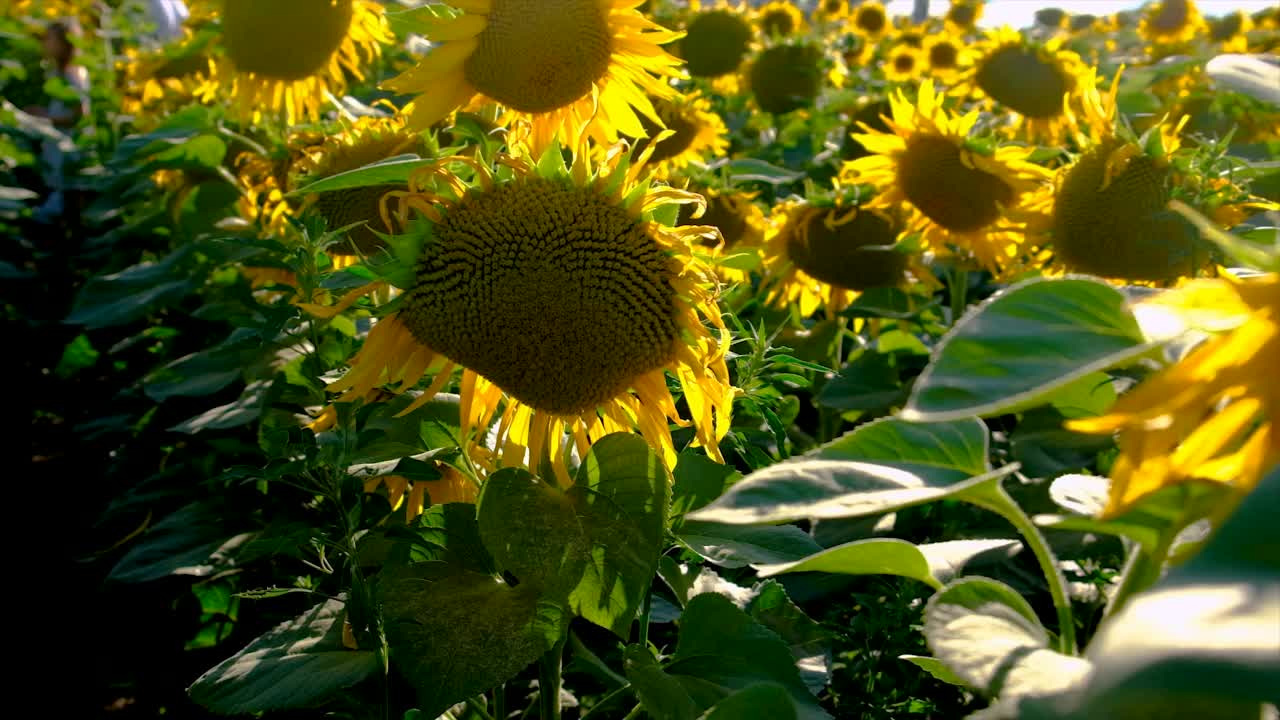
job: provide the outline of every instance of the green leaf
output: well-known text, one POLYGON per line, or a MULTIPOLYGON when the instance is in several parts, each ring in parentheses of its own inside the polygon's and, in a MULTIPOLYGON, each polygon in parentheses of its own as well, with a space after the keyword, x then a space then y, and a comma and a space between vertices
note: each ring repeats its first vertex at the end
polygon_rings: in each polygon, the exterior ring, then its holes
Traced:
POLYGON ((239 533, 228 530, 229 508, 198 500, 169 515, 146 531, 114 567, 107 579, 112 581, 130 583, 148 582, 172 575, 206 577, 233 567, 235 552, 254 537, 254 533, 239 533))
POLYGON ((953 582, 930 599, 925 612, 925 636, 935 657, 967 685, 989 696, 1010 697, 1051 693, 1070 686, 1084 677, 1091 669, 1087 661, 1061 654, 1049 649, 1049 636, 1026 601, 1013 589, 996 581, 983 578, 967 578, 953 582))
POLYGON ((1210 59, 1204 69, 1206 74, 1224 86, 1274 106, 1280 106, 1280 69, 1276 65, 1256 56, 1240 54, 1223 54, 1210 59))
POLYGON ((924 656, 906 654, 908 655, 899 655, 899 659, 908 661, 924 670, 936 679, 954 685, 963 687, 967 686, 966 682, 954 673, 944 664, 936 658, 924 656))
POLYGON ((679 540, 703 558, 722 567, 735 568, 756 564, 789 562, 820 551, 820 547, 808 533, 793 525, 770 526, 747 526, 698 521, 685 521, 677 535, 679 540))
POLYGON ((695 720, 699 713, 699 708, 679 680, 663 671, 648 648, 637 645, 628 645, 624 652, 624 668, 627 679, 635 689, 639 700, 645 711, 656 720, 695 720))
POLYGON ((746 609, 753 619, 778 634, 789 647, 797 664, 802 680, 812 693, 818 694, 829 683, 832 663, 831 635, 821 624, 811 618, 792 601, 781 584, 774 580, 768 580, 754 587, 756 594, 747 605, 746 609))
POLYGON ((924 544, 918 546, 903 540, 891 538, 878 538, 856 541, 828 549, 798 561, 771 565, 762 565, 757 568, 761 578, 793 572, 822 572, 853 575, 870 574, 898 575, 918 580, 938 589, 948 580, 959 574, 965 563, 982 554, 995 551, 1008 551, 1021 546, 1017 540, 966 540, 924 544))
POLYGON ((435 159, 424 159, 412 154, 403 154, 352 170, 316 180, 288 193, 285 197, 290 197, 370 186, 389 185, 406 185, 409 178, 416 169, 436 163, 435 159))
POLYGON ((573 612, 624 637, 656 572, 664 534, 669 487, 661 462, 641 437, 618 432, 596 442, 580 467, 574 485, 563 492, 518 469, 503 469, 488 479, 480 497, 478 514, 481 537, 499 565, 511 571, 523 582, 537 582, 558 593, 565 592, 573 612))
POLYGON ((937 346, 928 367, 916 382, 902 417, 922 421, 938 421, 1006 413, 1039 405, 1057 391, 1103 369, 1122 364, 1151 350, 1132 314, 1125 308, 1125 295, 1102 282, 1082 278, 1035 279, 1011 287, 999 293, 965 315, 937 346))
POLYGON ((890 356, 879 352, 864 351, 824 385, 816 398, 818 405, 843 411, 856 410, 870 410, 888 407, 902 401, 904 394, 898 372, 890 356))
POLYGON ((733 693, 699 716, 699 720, 739 720, 745 718, 768 718, 772 720, 794 720, 798 717, 795 704, 785 687, 774 683, 759 683, 733 693))
POLYGON ((226 143, 217 136, 209 134, 201 134, 181 142, 174 143, 171 147, 155 154, 147 163, 148 167, 159 167, 188 170, 215 170, 221 166, 227 152, 226 143))
POLYGON ((240 398, 230 403, 213 408, 186 420, 170 428, 170 430, 193 435, 203 430, 217 430, 243 426, 258 419, 261 415, 266 393, 271 381, 262 380, 252 383, 246 387, 240 398))
POLYGON ((808 455, 758 470, 739 482, 715 502, 687 517, 692 520, 737 524, 776 523, 809 518, 826 519, 878 514, 955 495, 1014 471, 1011 467, 990 473, 987 458, 988 435, 985 426, 976 419, 931 424, 911 423, 893 417, 867 424, 808 455))
POLYGON ((699 453, 688 450, 680 452, 673 474, 674 483, 672 490, 671 515, 677 517, 701 508, 718 498, 729 487, 741 478, 741 474, 731 466, 716 462, 699 453))
POLYGON ((182 357, 156 370, 145 379, 144 393, 157 403, 176 396, 201 396, 213 394, 239 380, 245 368, 245 353, 222 347, 215 347, 182 357))
POLYGON ((386 632, 396 667, 418 690, 419 707, 426 717, 438 717, 446 708, 514 677, 550 649, 566 633, 570 615, 560 602, 546 597, 536 583, 523 583, 513 588, 491 574, 475 572, 443 562, 426 562, 383 573, 378 586, 386 632))
POLYGON ((379 664, 377 653, 370 650, 351 650, 342 645, 345 605, 341 600, 331 599, 313 608, 297 618, 279 625, 252 642, 242 650, 200 676, 188 690, 192 700, 213 712, 229 715, 308 707, 341 689, 352 685, 377 671, 379 664))
POLYGON ((679 621, 680 633, 676 648, 666 672, 678 678, 699 707, 710 707, 734 692, 762 682, 782 685, 796 704, 798 718, 829 718, 802 681, 789 648, 777 634, 761 625, 723 596, 715 593, 702 593, 690 599, 679 621))
POLYGON ((55 374, 61 378, 68 378, 95 365, 101 353, 95 349, 87 336, 82 333, 65 346, 61 357, 55 369, 55 374))
POLYGON ((743 182, 754 181, 777 185, 793 182, 803 177, 804 174, 773 165, 765 161, 753 158, 740 158, 729 162, 727 168, 729 175, 734 182, 743 182))
POLYGON ((124 324, 142 317, 154 309, 177 301, 195 289, 196 283, 183 268, 183 260, 192 252, 181 248, 158 263, 142 263, 113 274, 96 277, 86 282, 77 295, 73 309, 66 319, 67 324, 77 324, 93 329, 124 324))

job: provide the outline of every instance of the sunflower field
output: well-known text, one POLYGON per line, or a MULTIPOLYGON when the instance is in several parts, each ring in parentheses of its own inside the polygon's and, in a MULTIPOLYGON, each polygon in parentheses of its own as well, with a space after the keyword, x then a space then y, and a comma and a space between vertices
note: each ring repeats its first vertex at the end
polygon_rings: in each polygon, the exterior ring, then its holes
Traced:
POLYGON ((74 717, 407 720, 816 720, 822 718, 1275 720, 1280 688, 1280 13, 1184 0, 1044 4, 1022 29, 991 21, 1014 0, 770 0, 0 0, 0 220, 10 413, 24 462, 11 478, 10 515, 39 522, 11 537, 12 575, 52 620, 10 616, 31 654, 75 687, 48 701, 74 717))

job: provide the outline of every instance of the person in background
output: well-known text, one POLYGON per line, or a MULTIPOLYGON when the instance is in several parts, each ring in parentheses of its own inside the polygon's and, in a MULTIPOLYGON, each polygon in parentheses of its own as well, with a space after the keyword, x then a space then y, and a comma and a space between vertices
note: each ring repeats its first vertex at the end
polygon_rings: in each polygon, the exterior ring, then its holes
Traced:
POLYGON ((89 77, 87 69, 75 62, 76 48, 71 40, 79 34, 75 20, 51 22, 42 35, 44 58, 47 68, 46 80, 60 79, 74 97, 52 96, 46 104, 26 107, 24 111, 33 116, 47 120, 57 132, 53 133, 42 142, 41 155, 45 182, 51 192, 37 213, 37 217, 49 220, 63 213, 65 202, 66 180, 65 173, 68 157, 76 148, 65 132, 76 126, 89 112, 89 77))
POLYGON ((150 17, 157 26, 154 35, 159 42, 164 43, 183 37, 183 24, 189 16, 189 11, 183 0, 148 0, 147 6, 150 17))

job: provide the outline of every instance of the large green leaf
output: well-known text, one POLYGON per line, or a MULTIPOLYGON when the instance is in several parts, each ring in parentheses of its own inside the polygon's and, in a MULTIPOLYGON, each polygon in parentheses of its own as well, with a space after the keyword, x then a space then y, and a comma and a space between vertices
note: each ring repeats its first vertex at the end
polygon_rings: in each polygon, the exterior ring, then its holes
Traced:
POLYGON ((254 537, 254 533, 236 531, 227 520, 234 517, 227 506, 208 501, 197 501, 177 510, 147 530, 111 570, 108 580, 129 583, 147 582, 172 575, 204 577, 233 567, 236 552, 254 537))
POLYGON ((405 185, 413 171, 436 162, 432 159, 423 159, 415 155, 407 154, 397 156, 345 172, 319 179, 292 191, 288 196, 296 196, 370 186, 389 185, 405 185))
POLYGON ((693 720, 699 716, 699 708, 678 678, 665 673, 648 648, 637 645, 629 645, 624 652, 624 667, 627 679, 635 690, 643 708, 655 720, 693 720))
POLYGON ((1036 406, 1060 389, 1101 370, 1127 362, 1151 349, 1132 314, 1126 308, 1126 298, 1120 291, 1102 282, 1083 278, 1035 279, 1007 288, 968 313, 939 343, 927 368, 918 379, 902 416, 912 420, 937 421, 1005 413, 1036 406))
POLYGON ((768 580, 753 587, 755 594, 744 608, 753 619, 776 633, 789 647, 795 660, 803 682, 816 695, 829 683, 832 663, 831 635, 821 624, 811 618, 792 601, 781 584, 774 580, 768 580))
POLYGON ((570 616, 562 602, 546 596, 536 582, 523 583, 514 588, 489 573, 478 573, 446 562, 426 562, 384 573, 379 582, 380 601, 394 665, 418 689, 420 709, 426 717, 435 717, 454 704, 512 678, 548 651, 565 634, 570 616))
POLYGON ((969 686, 989 696, 1011 697, 1051 693, 1070 686, 1089 672, 1089 662, 1049 650, 1049 636, 1026 601, 1011 588, 996 581, 983 578, 967 578, 952 583, 931 598, 926 609, 925 634, 935 658, 969 686))
POLYGON ((81 325, 93 329, 123 324, 139 319, 152 310, 175 302, 194 290, 198 285, 187 270, 185 262, 192 252, 184 247, 179 249, 159 262, 138 264, 116 273, 92 278, 86 282, 77 295, 73 309, 66 319, 67 323, 81 325))
POLYGON ((341 600, 331 599, 313 608, 294 620, 283 623, 256 639, 243 649, 200 676, 188 690, 192 699, 209 710, 222 714, 243 714, 286 709, 304 708, 376 672, 380 664, 375 651, 348 649, 342 642, 346 606, 341 600))
POLYGON ((699 716, 699 720, 739 720, 745 718, 768 718, 772 720, 795 720, 797 716, 795 704, 784 686, 773 683, 760 683, 735 692, 727 697, 699 716))
POLYGON ((679 540, 703 558, 723 567, 736 568, 748 565, 776 563, 794 561, 822 550, 808 533, 793 525, 767 526, 747 526, 699 521, 687 521, 682 525, 678 535, 679 540))
POLYGON ((761 565, 757 568, 761 577, 797 572, 823 572, 839 574, 891 574, 916 579, 938 589, 948 580, 957 575, 966 562, 985 553, 997 551, 1009 551, 1021 545, 1018 540, 965 540, 915 545, 904 540, 892 538, 879 538, 856 541, 828 549, 798 561, 771 565, 761 565))
POLYGON ((779 635, 758 622, 724 596, 716 593, 701 593, 690 599, 679 621, 680 634, 675 651, 665 668, 656 668, 639 653, 649 651, 637 648, 627 653, 627 677, 637 687, 646 711, 659 720, 687 717, 689 699, 697 712, 704 712, 737 692, 762 683, 776 684, 782 687, 795 705, 798 718, 813 719, 830 717, 819 705, 802 680, 791 651, 779 635), (670 683, 677 680, 681 693, 670 683))
POLYGON ((478 515, 481 537, 499 565, 515 574, 522 582, 538 582, 554 593, 564 593, 573 612, 624 637, 656 572, 664 534, 669 485, 659 460, 641 437, 617 432, 596 442, 580 467, 574 485, 563 492, 519 469, 503 469, 488 479, 480 497, 478 515))
POLYGON ((691 520, 737 524, 776 523, 808 518, 826 519, 878 514, 959 494, 1012 471, 1012 467, 991 473, 987 460, 988 435, 985 426, 976 419, 937 423, 911 423, 895 417, 869 423, 808 455, 758 470, 733 486, 719 500, 687 516, 691 520))

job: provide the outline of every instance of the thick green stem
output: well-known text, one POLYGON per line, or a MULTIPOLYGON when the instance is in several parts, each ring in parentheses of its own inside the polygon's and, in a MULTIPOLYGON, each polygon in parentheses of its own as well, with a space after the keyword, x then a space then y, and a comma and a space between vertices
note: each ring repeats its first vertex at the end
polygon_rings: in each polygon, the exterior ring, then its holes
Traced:
POLYGON ((652 587, 646 591, 643 601, 639 619, 638 636, 638 642, 641 647, 648 648, 649 638, 649 629, 652 606, 652 587))
POLYGON ((562 657, 567 635, 559 640, 539 661, 539 704, 541 720, 559 720, 561 716, 561 706, 560 693, 562 681, 562 657))
POLYGON ((635 720, 643 715, 643 705, 637 705, 625 716, 623 720, 635 720))
POLYGON ((997 485, 995 489, 1002 502, 994 503, 985 507, 1006 518, 1025 539, 1036 558, 1046 578, 1059 625, 1059 651, 1071 655, 1076 655, 1078 651, 1076 644, 1073 612, 1065 578, 1058 565, 1055 557, 1044 536, 1031 519, 1002 487, 997 485))
POLYGON ((493 716, 498 720, 502 720, 506 717, 505 686, 504 682, 493 689, 493 716))
POLYGON ((967 302, 968 271, 960 268, 953 268, 950 275, 949 289, 950 295, 951 320, 953 327, 963 315, 967 302))

